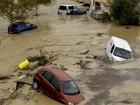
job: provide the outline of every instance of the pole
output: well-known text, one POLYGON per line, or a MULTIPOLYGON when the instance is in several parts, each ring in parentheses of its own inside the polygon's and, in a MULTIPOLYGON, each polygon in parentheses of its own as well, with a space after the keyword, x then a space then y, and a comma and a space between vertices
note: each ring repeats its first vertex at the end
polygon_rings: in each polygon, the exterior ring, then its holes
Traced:
POLYGON ((89 13, 91 14, 93 6, 93 0, 91 0, 90 8, 89 13))

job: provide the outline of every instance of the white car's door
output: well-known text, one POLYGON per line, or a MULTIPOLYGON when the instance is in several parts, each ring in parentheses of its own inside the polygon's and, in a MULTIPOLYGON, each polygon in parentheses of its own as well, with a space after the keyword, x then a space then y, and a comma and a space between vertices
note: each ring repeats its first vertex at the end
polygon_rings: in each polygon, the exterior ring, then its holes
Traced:
POLYGON ((67 12, 67 6, 59 6, 58 10, 58 14, 66 14, 67 12))

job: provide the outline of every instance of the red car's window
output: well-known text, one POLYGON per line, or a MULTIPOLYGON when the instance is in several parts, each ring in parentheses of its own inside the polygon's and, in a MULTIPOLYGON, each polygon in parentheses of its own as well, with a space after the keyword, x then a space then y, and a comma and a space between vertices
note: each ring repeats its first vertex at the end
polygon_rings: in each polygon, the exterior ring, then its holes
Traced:
POLYGON ((53 79, 52 78, 51 83, 56 90, 59 91, 60 91, 61 88, 60 83, 54 76, 53 79))
POLYGON ((41 75, 50 82, 53 76, 49 73, 47 72, 45 72, 41 75))
POLYGON ((80 93, 79 89, 73 80, 68 80, 70 81, 62 81, 63 92, 66 94, 71 95, 79 94, 80 93))

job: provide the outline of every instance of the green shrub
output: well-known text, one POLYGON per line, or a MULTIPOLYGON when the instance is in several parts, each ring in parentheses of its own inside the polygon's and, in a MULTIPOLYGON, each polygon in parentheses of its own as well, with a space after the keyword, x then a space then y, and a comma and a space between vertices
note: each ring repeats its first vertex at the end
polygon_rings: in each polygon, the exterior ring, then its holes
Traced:
POLYGON ((140 22, 140 0, 111 0, 110 4, 111 3, 110 7, 111 11, 111 14, 114 20, 124 25, 138 25, 140 22))

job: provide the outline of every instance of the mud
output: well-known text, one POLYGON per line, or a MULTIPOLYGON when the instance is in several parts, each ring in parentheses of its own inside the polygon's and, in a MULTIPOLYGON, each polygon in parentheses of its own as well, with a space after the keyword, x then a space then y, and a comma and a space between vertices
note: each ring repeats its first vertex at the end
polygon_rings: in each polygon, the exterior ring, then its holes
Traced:
POLYGON ((0 83, 0 105, 19 105, 17 104, 26 105, 47 105, 61 105, 61 104, 49 98, 41 92, 34 91, 30 85, 24 85, 14 92, 16 86, 16 82, 15 82, 18 78, 20 76, 28 73, 32 75, 36 72, 38 68, 31 70, 18 70, 18 64, 24 59, 28 56, 39 55, 41 49, 45 55, 51 59, 51 64, 61 68, 75 79, 81 91, 85 98, 79 105, 127 105, 125 104, 134 105, 140 105, 140 79, 139 72, 140 68, 139 64, 140 60, 140 49, 139 36, 140 31, 139 27, 129 26, 129 28, 111 23, 103 23, 95 20, 88 15, 74 16, 58 15, 57 12, 58 5, 62 3, 82 5, 74 1, 66 0, 57 0, 57 3, 55 5, 47 7, 41 6, 39 10, 40 13, 39 17, 33 17, 26 21, 28 21, 37 24, 39 28, 36 30, 31 31, 22 33, 18 35, 7 35, 7 28, 9 24, 6 19, 0 19, 1 24, 0 25, 0 67, 1 65, 0 74, 10 76, 0 83), (121 63, 113 63, 108 60, 105 53, 105 47, 108 40, 111 35, 115 35, 128 40, 134 51, 135 59, 121 63))

